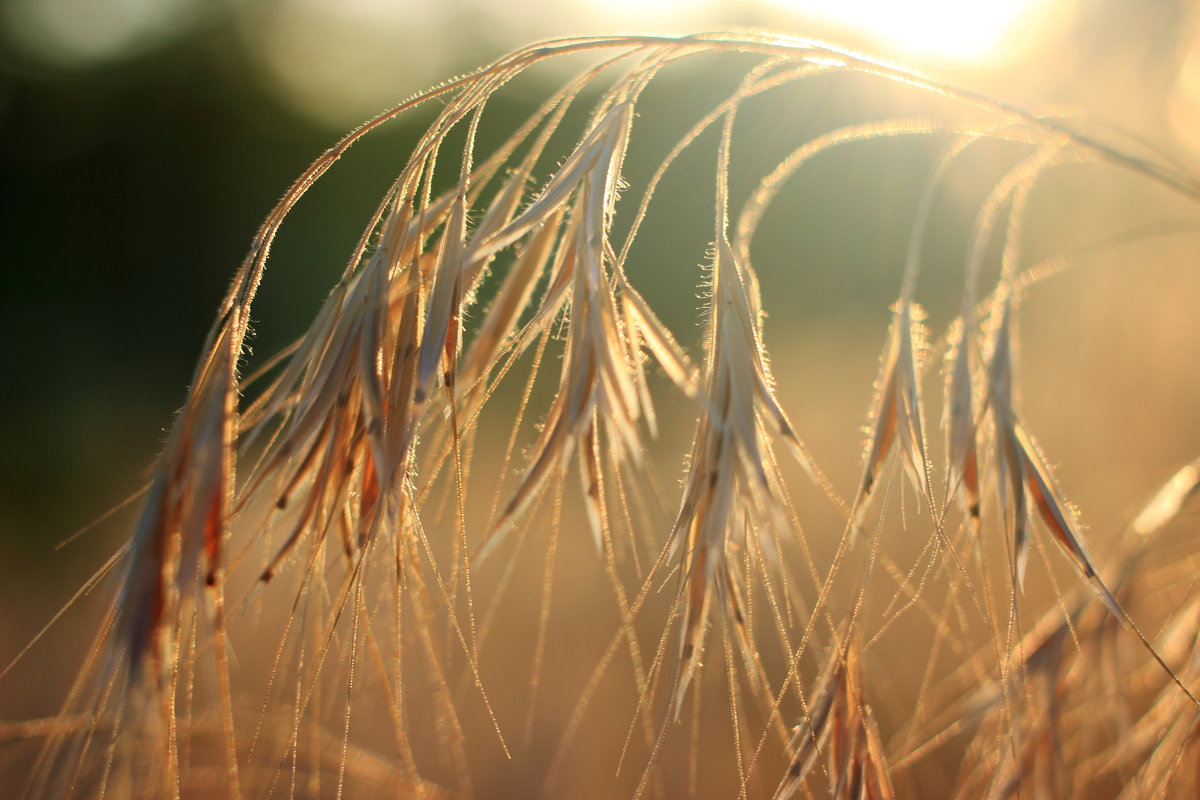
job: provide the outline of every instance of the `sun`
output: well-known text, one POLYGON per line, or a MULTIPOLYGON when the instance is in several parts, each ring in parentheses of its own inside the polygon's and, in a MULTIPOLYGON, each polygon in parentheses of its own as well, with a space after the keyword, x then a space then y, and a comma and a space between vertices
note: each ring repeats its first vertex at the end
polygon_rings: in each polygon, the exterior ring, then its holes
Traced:
POLYGON ((983 2, 965 2, 961 0, 767 0, 782 11, 796 13, 861 33, 886 48, 907 56, 963 64, 982 64, 1006 60, 1020 54, 1040 31, 1041 12, 1054 0, 987 0, 983 2))

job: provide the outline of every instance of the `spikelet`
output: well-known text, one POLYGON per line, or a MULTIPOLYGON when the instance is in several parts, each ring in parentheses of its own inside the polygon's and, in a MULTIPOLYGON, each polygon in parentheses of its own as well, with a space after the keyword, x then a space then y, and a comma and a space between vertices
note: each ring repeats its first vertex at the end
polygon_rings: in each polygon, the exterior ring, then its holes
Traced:
MULTIPOLYGON (((238 500, 246 508, 264 494, 269 514, 282 515, 296 510, 289 531, 261 574, 268 581, 309 532, 322 537, 346 508, 361 522, 362 537, 378 523, 381 498, 386 500, 411 443, 415 421, 410 399, 396 393, 416 350, 414 318, 417 312, 420 242, 431 234, 416 225, 405 207, 396 206, 385 223, 380 246, 362 268, 335 288, 277 383, 261 400, 263 425, 278 416, 283 420, 278 434, 238 500), (407 266, 394 281, 393 272, 407 266)), ((350 540, 342 546, 349 553, 359 544, 350 540)))
POLYGON ((1011 328, 1012 300, 1006 295, 999 299, 989 376, 989 403, 995 438, 999 477, 997 484, 1002 517, 1007 518, 1007 497, 1012 496, 1014 579, 1018 586, 1023 586, 1028 558, 1030 521, 1036 513, 1060 547, 1100 598, 1118 618, 1124 619, 1124 615, 1111 593, 1100 579, 1076 529, 1073 511, 1063 502, 1042 456, 1020 422, 1012 402, 1012 332, 1011 328))
POLYGON ((961 706, 956 707, 955 719, 967 721, 982 717, 983 722, 967 755, 954 796, 958 798, 982 797, 991 800, 1022 797, 1048 798, 1071 796, 1071 776, 1063 759, 1060 722, 1069 691, 1080 688, 1081 676, 1072 672, 1071 628, 1058 608, 1041 619, 1014 649, 1006 666, 1005 675, 1020 675, 1023 679, 1017 702, 1000 702, 1007 690, 1000 679, 993 679, 967 697, 961 706))
POLYGON ((943 421, 946 433, 948 464, 946 483, 946 507, 955 496, 964 507, 976 536, 981 531, 980 472, 975 401, 972 378, 969 331, 960 319, 951 332, 951 347, 947 357, 948 364, 943 421))
POLYGON ((774 463, 770 433, 782 439, 815 483, 835 496, 815 466, 777 399, 762 337, 762 301, 757 279, 749 263, 744 263, 728 239, 728 173, 735 105, 728 110, 718 149, 717 186, 711 296, 705 340, 705 359, 700 419, 693 439, 687 479, 672 534, 669 557, 681 557, 682 626, 679 658, 672 701, 673 716, 678 720, 689 685, 700 670, 706 634, 715 598, 724 601, 740 625, 738 597, 744 593, 726 559, 745 536, 758 536, 768 552, 773 547, 762 531, 788 527, 766 465, 774 463))
POLYGON ((652 424, 653 418, 640 353, 645 347, 686 394, 695 392, 695 371, 682 349, 624 277, 612 271, 612 251, 608 233, 620 183, 620 173, 633 116, 633 102, 628 100, 615 104, 601 119, 534 202, 491 240, 489 248, 510 242, 513 237, 531 229, 546 215, 565 214, 559 247, 550 270, 550 285, 532 321, 522 329, 521 346, 543 330, 561 310, 568 317, 566 351, 558 391, 546 420, 533 457, 477 558, 490 552, 558 466, 578 452, 593 534, 600 549, 598 497, 590 488, 597 483, 590 449, 579 445, 598 436, 597 424, 603 422, 613 463, 640 462, 644 448, 637 424, 643 419, 652 424))
POLYGON ((157 668, 152 680, 161 686, 175 663, 176 644, 173 629, 199 573, 207 585, 215 585, 221 565, 221 547, 227 528, 232 480, 232 441, 235 429, 234 325, 230 324, 220 333, 209 361, 203 366, 189 399, 179 416, 155 472, 147 498, 133 535, 129 570, 118 601, 114 635, 135 680, 149 658, 157 668))
POLYGON ((1184 506, 1196 493, 1200 485, 1200 458, 1180 468, 1142 509, 1135 518, 1132 524, 1133 530, 1142 537, 1150 537, 1157 533, 1178 516, 1184 506))
POLYGON ((898 447, 906 472, 919 496, 929 501, 929 478, 927 452, 919 390, 918 356, 924 343, 923 311, 905 298, 893 305, 893 316, 883 357, 863 472, 854 504, 853 523, 856 529, 860 526, 881 474, 894 445, 898 447))
POLYGON ((26 791, 29 796, 70 796, 96 779, 88 771, 103 746, 110 761, 128 763, 142 752, 154 754, 132 786, 127 772, 114 777, 113 792, 171 792, 179 779, 174 708, 180 688, 194 681, 199 662, 182 657, 182 637, 201 624, 217 642, 214 662, 223 708, 226 761, 225 793, 232 798, 240 797, 233 726, 230 719, 223 616, 224 544, 228 533, 234 472, 233 440, 236 435, 236 365, 244 328, 235 308, 214 331, 206 354, 199 364, 191 390, 157 462, 128 547, 116 599, 62 713, 82 713, 90 723, 80 731, 60 731, 48 737, 26 791), (111 719, 111 739, 102 743, 95 736, 104 717, 111 719))
POLYGON ((683 622, 679 664, 673 707, 678 717, 689 684, 700 667, 705 635, 715 595, 722 596, 729 577, 726 561, 731 547, 745 531, 761 525, 779 524, 780 515, 765 465, 770 463, 768 431, 786 431, 793 439, 792 426, 775 400, 773 388, 762 355, 752 272, 739 263, 727 240, 721 239, 715 250, 702 416, 693 441, 690 470, 673 532, 673 553, 682 546, 683 574, 683 622))
MULTIPOLYGON (((1119 800, 1148 800, 1152 798, 1194 796, 1200 789, 1200 748, 1200 713, 1186 696, 1167 682, 1155 695, 1148 709, 1127 729, 1114 748, 1111 760, 1126 769, 1137 769, 1119 796, 1119 800)), ((1200 667, 1200 605, 1193 596, 1187 606, 1179 610, 1158 639, 1165 661, 1183 661, 1186 681, 1194 682, 1200 667)))
POLYGON ((824 666, 809 695, 804 722, 795 727, 788 749, 791 759, 785 775, 773 795, 774 800, 787 800, 799 792, 823 753, 824 772, 829 784, 829 796, 837 800, 889 800, 896 797, 877 727, 865 699, 857 646, 852 638, 844 647, 836 640, 831 647, 824 666))
MULTIPOLYGON (((966 260, 962 314, 950 330, 944 417, 947 440, 947 473, 946 508, 954 496, 958 497, 977 535, 981 526, 979 429, 982 411, 977 415, 972 363, 977 318, 975 304, 976 288, 989 236, 1006 201, 1011 201, 1002 268, 1004 304, 1010 291, 1007 287, 1015 268, 1020 240, 1020 222, 1032 187, 1040 172, 1055 163, 1068 161, 1063 141, 1051 141, 1044 144, 1010 170, 992 189, 977 213, 966 260)), ((1003 342, 996 338, 992 343, 1000 348, 993 354, 992 367, 1004 373, 989 376, 1000 397, 1011 399, 1011 350, 1005 329, 1003 342)), ((1007 305, 1003 305, 1004 315, 996 326, 997 337, 1007 325, 1007 305)), ((990 396, 985 391, 983 401, 985 408, 990 396)))
MULTIPOLYGON (((523 231, 545 215, 556 211, 574 198, 553 272, 551 287, 530 331, 542 328, 565 306, 569 312, 566 351, 558 392, 535 449, 535 455, 493 531, 493 536, 476 557, 483 557, 498 540, 495 534, 504 532, 542 486, 555 467, 573 454, 581 440, 595 435, 591 428, 598 417, 610 424, 610 439, 618 456, 640 453, 636 424, 640 406, 629 368, 629 343, 619 325, 607 259, 607 235, 632 115, 632 105, 620 102, 601 119, 535 202, 508 227, 513 231, 523 231)), ((515 234, 506 231, 497 236, 502 243, 515 234)), ((592 526, 599 547, 599 529, 592 526)), ((585 463, 591 455, 582 454, 585 463)))

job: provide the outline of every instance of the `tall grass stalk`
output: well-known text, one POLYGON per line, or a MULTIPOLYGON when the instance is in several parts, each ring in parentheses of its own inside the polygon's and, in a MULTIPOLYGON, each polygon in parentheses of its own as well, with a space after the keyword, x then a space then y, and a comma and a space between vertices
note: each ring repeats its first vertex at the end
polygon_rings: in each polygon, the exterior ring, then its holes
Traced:
MULTIPOLYGON (((1189 796, 1200 790, 1196 687, 1200 596, 1183 571, 1148 560, 1198 484, 1196 465, 1185 467, 1151 500, 1106 560, 1097 560, 1021 408, 1016 355, 1022 304, 1064 263, 1033 264, 1022 256, 1031 193, 1056 167, 1096 161, 1196 202, 1200 182, 1167 159, 1076 116, 1033 114, 813 40, 743 32, 566 39, 536 44, 418 96, 358 127, 309 166, 267 216, 222 303, 128 539, 81 594, 107 594, 110 604, 57 718, 0 726, 8 747, 33 742, 25 783, 6 796, 33 798, 496 796, 984 797, 1189 796), (771 304, 758 285, 755 234, 789 180, 823 153, 900 136, 944 144, 918 203, 873 393, 858 483, 842 486, 805 443, 806 421, 783 408, 763 324, 771 304), (253 363, 245 340, 273 241, 294 206, 355 142, 394 119, 436 103, 432 121, 376 209, 308 332, 276 358, 253 363), (847 72, 940 97, 957 112, 947 120, 885 118, 801 140, 738 201, 732 188, 744 107, 770 107, 787 87, 847 72), (679 159, 699 150, 713 196, 700 342, 669 328, 641 292, 635 238, 673 236, 655 226, 656 191, 679 159), (961 311, 941 332, 928 330, 917 290, 938 197, 969 151, 999 140, 1019 154, 980 204, 963 262, 961 311), (647 181, 624 180, 648 89, 675 65, 726 58, 741 82, 663 153, 647 181), (530 68, 574 55, 582 67, 505 138, 489 128, 488 101, 530 68), (661 405, 696 421, 679 492, 653 449, 661 405), (1040 568, 1057 584, 1058 605, 1023 613, 1023 588, 1040 568), (560 564, 582 544, 602 578, 577 585, 560 564), (900 515, 916 559, 891 552, 886 521, 900 515), (935 356, 943 356, 944 397, 929 398, 935 356), (583 585, 611 594, 611 609, 582 597, 583 585), (927 420, 931 403, 942 407, 943 444, 927 420), (897 647, 891 628, 923 644, 897 647)), ((1091 247, 1105 249, 1154 232, 1130 230, 1091 247)))

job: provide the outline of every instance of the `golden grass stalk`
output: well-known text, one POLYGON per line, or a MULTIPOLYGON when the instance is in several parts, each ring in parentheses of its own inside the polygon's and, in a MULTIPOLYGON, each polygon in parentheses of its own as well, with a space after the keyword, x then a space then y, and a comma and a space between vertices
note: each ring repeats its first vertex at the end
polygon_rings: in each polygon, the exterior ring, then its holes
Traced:
MULTIPOLYGON (((916 771, 952 741, 967 758, 946 789, 961 797, 1058 796, 1088 789, 1087 765, 1124 773, 1129 797, 1181 792, 1195 759, 1196 603, 1159 637, 1145 637, 1128 612, 1143 574, 1136 558, 1117 562, 1118 581, 1106 584, 1047 462, 1017 413, 1014 313, 1045 272, 1020 271, 1019 249, 1028 194, 1052 165, 1104 160, 1195 202, 1200 182, 1167 161, 1133 155, 1096 140, 1067 116, 1038 116, 812 40, 745 32, 563 39, 531 46, 402 104, 355 129, 308 168, 267 217, 220 308, 185 404, 157 463, 129 542, 97 576, 113 602, 55 724, 0 726, 13 737, 42 740, 19 797, 342 797, 374 791, 419 796, 486 794, 498 781, 485 753, 521 760, 544 792, 570 794, 572 748, 588 747, 587 764, 611 755, 598 742, 611 732, 615 792, 674 797, 683 772, 694 794, 708 765, 742 796, 895 797, 924 782, 916 771), (876 382, 862 471, 849 503, 808 449, 780 400, 763 332, 768 305, 750 259, 757 231, 788 180, 820 154, 889 137, 940 138, 953 135, 923 194, 876 382), (436 99, 442 104, 381 201, 307 333, 248 380, 240 376, 249 316, 274 238, 292 208, 352 144, 394 118, 436 99), (968 146, 1000 139, 1023 153, 981 205, 965 261, 963 311, 947 330, 945 499, 934 500, 935 465, 923 417, 923 361, 930 346, 915 285, 934 194, 968 146), (649 211, 671 166, 716 128, 709 306, 696 356, 640 291, 635 238, 654 221, 649 211), (956 120, 888 119, 848 125, 800 142, 752 185, 740 207, 730 188, 742 109, 806 81, 844 72, 937 95, 962 113, 956 120), (552 758, 533 751, 537 702, 554 654, 547 645, 558 548, 570 549, 584 526, 616 602, 617 619, 571 621, 609 643, 583 671, 556 729, 552 758), (625 184, 647 90, 673 65, 718 57, 743 70, 736 90, 690 124, 644 185, 625 184), (1037 519, 1105 606, 1066 603, 1025 631, 1017 611, 1037 519), (875 717, 864 688, 888 660, 874 650, 889 629, 919 620, 934 644, 914 657, 924 676, 903 726, 875 717), (497 641, 519 641, 521 620, 506 612, 505 594, 546 508, 552 521, 538 563, 541 593, 529 681, 490 668, 497 641), (489 152, 480 147, 489 100, 531 67, 573 55, 593 58, 489 152), (1128 657, 1113 621, 1129 627, 1157 665, 1138 673, 1141 689, 1102 738, 1087 729, 1088 657, 1115 674, 1128 657), (659 371, 696 421, 680 497, 667 495, 652 450, 659 371), (882 551, 880 535, 856 536, 873 508, 882 529, 898 461, 927 515, 907 524, 927 541, 911 566, 882 551), (798 503, 774 447, 781 440, 844 523, 840 537, 806 521, 826 509, 798 503), (1009 628, 1002 632, 984 546, 998 535, 1008 556, 1009 628), (994 221, 1009 211, 997 283, 987 297, 979 292, 994 221), (596 700, 623 681, 627 722, 604 729, 596 700), (480 474, 497 412, 507 437, 497 480, 480 474), (712 697, 728 707, 722 747, 708 746, 712 697), (895 585, 884 612, 874 607, 880 571, 895 585), (542 366, 556 356, 562 364, 543 403, 542 366), (939 655, 949 650, 962 660, 935 686, 939 655), (516 412, 499 399, 527 368, 516 412), (811 682, 807 655, 824 639, 828 654, 811 682), (514 713, 530 727, 525 753, 510 733, 514 713), (562 486, 573 469, 583 482, 578 505, 562 486), (703 667, 723 643, 725 674, 703 667), (954 496, 964 501, 964 528, 949 517, 954 496), (478 512, 483 482, 494 499, 486 519, 478 512), (822 557, 813 527, 837 545, 822 557), (684 722, 691 725, 690 745, 675 753, 684 722), (958 556, 965 545, 976 554, 972 572, 958 556), (628 673, 612 665, 627 650, 628 673)), ((1148 544, 1176 520, 1197 482, 1194 465, 1180 472, 1132 525, 1148 544)), ((1103 692, 1124 709, 1119 680, 1105 679, 1103 692)))

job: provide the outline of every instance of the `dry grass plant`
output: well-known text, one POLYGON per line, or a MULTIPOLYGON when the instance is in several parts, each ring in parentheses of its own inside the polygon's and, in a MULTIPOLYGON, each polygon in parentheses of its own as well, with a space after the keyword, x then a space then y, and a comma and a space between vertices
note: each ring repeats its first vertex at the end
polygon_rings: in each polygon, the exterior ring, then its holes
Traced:
POLYGON ((1187 563, 1150 567, 1144 557, 1196 489, 1200 472, 1188 465, 1145 507, 1116 555, 1099 565, 1020 411, 1014 355, 1022 300, 1055 270, 1021 261, 1028 194, 1049 169, 1083 161, 1102 161, 1197 201, 1200 183, 1170 161, 1073 116, 1030 114, 819 42, 747 32, 687 36, 584 38, 539 43, 409 101, 355 129, 305 171, 266 218, 217 315, 187 397, 143 495, 133 535, 84 589, 112 593, 107 613, 58 717, 0 728, 8 744, 34 742, 26 783, 5 796, 28 798, 497 796, 505 785, 540 786, 545 796, 680 796, 889 798, 945 791, 956 797, 1189 796, 1196 792, 1200 594, 1190 583, 1178 609, 1145 636, 1129 612, 1180 581, 1187 563), (843 493, 817 462, 779 400, 763 335, 764 304, 751 256, 758 225, 791 176, 826 150, 885 137, 933 137, 947 143, 920 200, 873 398, 859 484, 843 493), (376 211, 307 333, 288 350, 244 375, 251 308, 275 237, 294 205, 356 141, 398 116, 435 101, 441 106, 376 211), (803 143, 762 178, 741 208, 732 208, 729 185, 739 110, 752 99, 822 74, 856 73, 934 93, 963 109, 960 121, 889 119, 841 128, 803 143), (642 227, 658 186, 680 154, 715 138, 710 177, 715 190, 703 336, 693 356, 638 292, 634 237, 669 235, 642 227), (945 177, 972 146, 999 138, 1024 152, 980 206, 964 263, 961 314, 935 338, 916 299, 927 226, 945 177), (734 92, 693 124, 643 185, 625 186, 622 170, 646 87, 673 64, 737 53, 755 59, 734 92), (544 698, 557 554, 578 537, 595 553, 616 606, 616 618, 570 620, 603 646, 569 697, 544 698), (476 148, 489 98, 530 67, 575 53, 591 59, 495 150, 476 148), (659 372, 697 415, 688 465, 678 499, 648 453, 655 428, 659 372), (1063 553, 1077 577, 1042 618, 1021 617, 1030 551, 1063 553), (877 718, 874 684, 900 658, 921 675, 902 724, 877 718), (879 542, 890 496, 912 493, 905 535, 925 539, 915 563, 897 563, 879 542), (780 444, 844 523, 839 531, 813 530, 785 471, 780 444), (490 410, 507 391, 500 476, 481 473, 490 410), (898 653, 873 648, 894 623, 924 626, 930 649, 898 653), (932 359, 944 354, 943 447, 926 421, 932 359), (483 642, 512 636, 525 670, 487 666, 483 642), (518 564, 536 612, 523 616, 500 603, 518 564), (588 105, 586 129, 565 147, 564 122, 580 103, 588 105), (599 722, 597 707, 617 695, 630 702, 599 722), (623 240, 614 235, 617 214, 629 215, 623 240), (834 538, 832 557, 810 540, 834 538), (546 706, 562 708, 544 733, 546 706))

